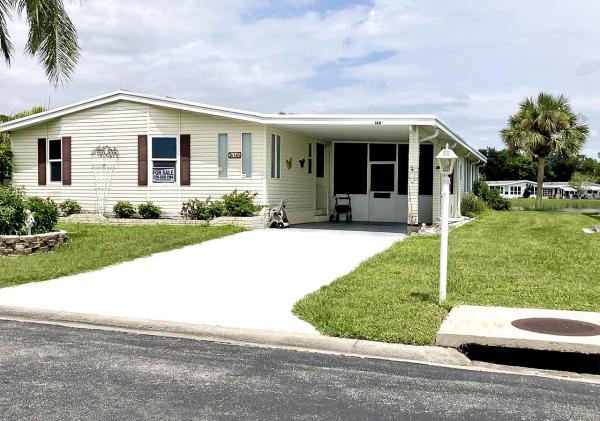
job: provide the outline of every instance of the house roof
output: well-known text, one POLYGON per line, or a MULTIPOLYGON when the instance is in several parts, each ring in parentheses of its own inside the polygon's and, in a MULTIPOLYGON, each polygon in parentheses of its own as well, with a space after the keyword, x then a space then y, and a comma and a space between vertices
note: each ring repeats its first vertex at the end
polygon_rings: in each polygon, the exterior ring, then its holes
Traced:
POLYGON ((534 182, 527 180, 504 180, 500 181, 486 181, 488 185, 493 186, 501 186, 527 183, 531 184, 535 184, 534 182))
POLYGON ((434 115, 380 114, 267 114, 182 100, 164 96, 158 96, 121 90, 53 109, 37 114, 8 122, 0 125, 0 132, 20 129, 83 110, 122 100, 199 113, 276 126, 299 131, 322 138, 334 140, 354 140, 359 138, 371 140, 390 140, 398 138, 399 128, 407 133, 409 125, 428 126, 445 134, 447 139, 460 145, 481 162, 487 162, 485 156, 467 143, 461 136, 451 129, 440 119, 434 115))

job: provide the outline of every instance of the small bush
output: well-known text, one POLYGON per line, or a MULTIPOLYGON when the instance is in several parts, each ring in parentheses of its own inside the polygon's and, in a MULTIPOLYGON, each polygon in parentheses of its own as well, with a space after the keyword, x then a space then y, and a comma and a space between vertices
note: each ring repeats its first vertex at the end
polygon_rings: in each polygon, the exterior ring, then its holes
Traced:
POLYGON ((0 187, 0 234, 5 235, 12 235, 21 234, 24 229, 26 216, 25 197, 24 191, 20 188, 12 186, 7 186, 3 187, 0 187))
POLYGON ((54 231, 58 221, 59 211, 58 205, 50 198, 31 197, 26 200, 25 205, 33 214, 35 222, 32 228, 32 234, 40 234, 54 231))
POLYGON ((463 199, 461 205, 461 214, 470 217, 474 217, 481 214, 486 212, 488 209, 488 207, 484 200, 478 197, 471 193, 468 193, 463 199))
POLYGON ((135 209, 129 201, 118 201, 113 208, 113 213, 117 218, 128 219, 132 218, 135 214, 135 209))
POLYGON ((63 216, 67 216, 81 213, 81 207, 78 203, 77 201, 70 199, 65 199, 59 206, 61 212, 63 216))
POLYGON ((162 212, 160 207, 151 202, 147 202, 139 205, 138 208, 138 213, 142 219, 159 219, 162 212))
POLYGON ((197 199, 191 199, 183 203, 181 213, 183 218, 195 220, 210 220, 225 214, 225 208, 223 202, 218 201, 214 201, 209 197, 204 201, 197 199))
POLYGON ((254 204, 254 199, 258 193, 253 194, 248 191, 240 193, 235 190, 231 193, 223 196, 223 204, 225 208, 226 215, 240 217, 253 216, 259 212, 263 206, 254 204))
POLYGON ((530 185, 529 185, 525 187, 523 194, 523 198, 530 198, 533 193, 533 187, 530 185))
POLYGON ((491 189, 483 177, 479 177, 481 178, 474 184, 473 189, 473 193, 480 198, 492 209, 502 211, 511 209, 511 204, 509 200, 501 196, 499 190, 491 189))

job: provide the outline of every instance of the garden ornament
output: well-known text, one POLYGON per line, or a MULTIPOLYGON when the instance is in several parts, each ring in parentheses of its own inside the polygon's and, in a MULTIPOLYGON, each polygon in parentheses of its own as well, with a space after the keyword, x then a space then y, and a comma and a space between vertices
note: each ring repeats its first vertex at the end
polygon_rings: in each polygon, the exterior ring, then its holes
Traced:
POLYGON ((35 223, 34 214, 30 211, 32 210, 27 209, 26 212, 25 226, 27 230, 27 235, 31 235, 31 231, 33 226, 35 223))

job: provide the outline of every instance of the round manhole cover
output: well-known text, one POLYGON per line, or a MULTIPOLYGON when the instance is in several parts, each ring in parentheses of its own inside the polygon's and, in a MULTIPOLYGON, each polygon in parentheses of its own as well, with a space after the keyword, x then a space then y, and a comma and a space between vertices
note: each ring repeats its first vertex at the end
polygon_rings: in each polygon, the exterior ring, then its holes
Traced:
POLYGON ((538 333, 561 336, 593 336, 600 335, 600 325, 581 321, 557 318, 526 318, 516 320, 511 323, 514 327, 524 330, 538 333))

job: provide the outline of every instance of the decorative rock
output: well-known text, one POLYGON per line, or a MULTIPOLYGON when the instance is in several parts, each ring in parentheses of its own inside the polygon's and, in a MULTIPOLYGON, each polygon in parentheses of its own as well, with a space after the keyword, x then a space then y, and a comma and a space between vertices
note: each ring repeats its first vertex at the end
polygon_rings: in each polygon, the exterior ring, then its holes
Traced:
POLYGON ((53 250, 61 244, 69 242, 69 237, 65 231, 42 234, 17 236, 13 235, 0 235, 0 256, 16 256, 25 255, 37 252, 45 252, 53 250))

